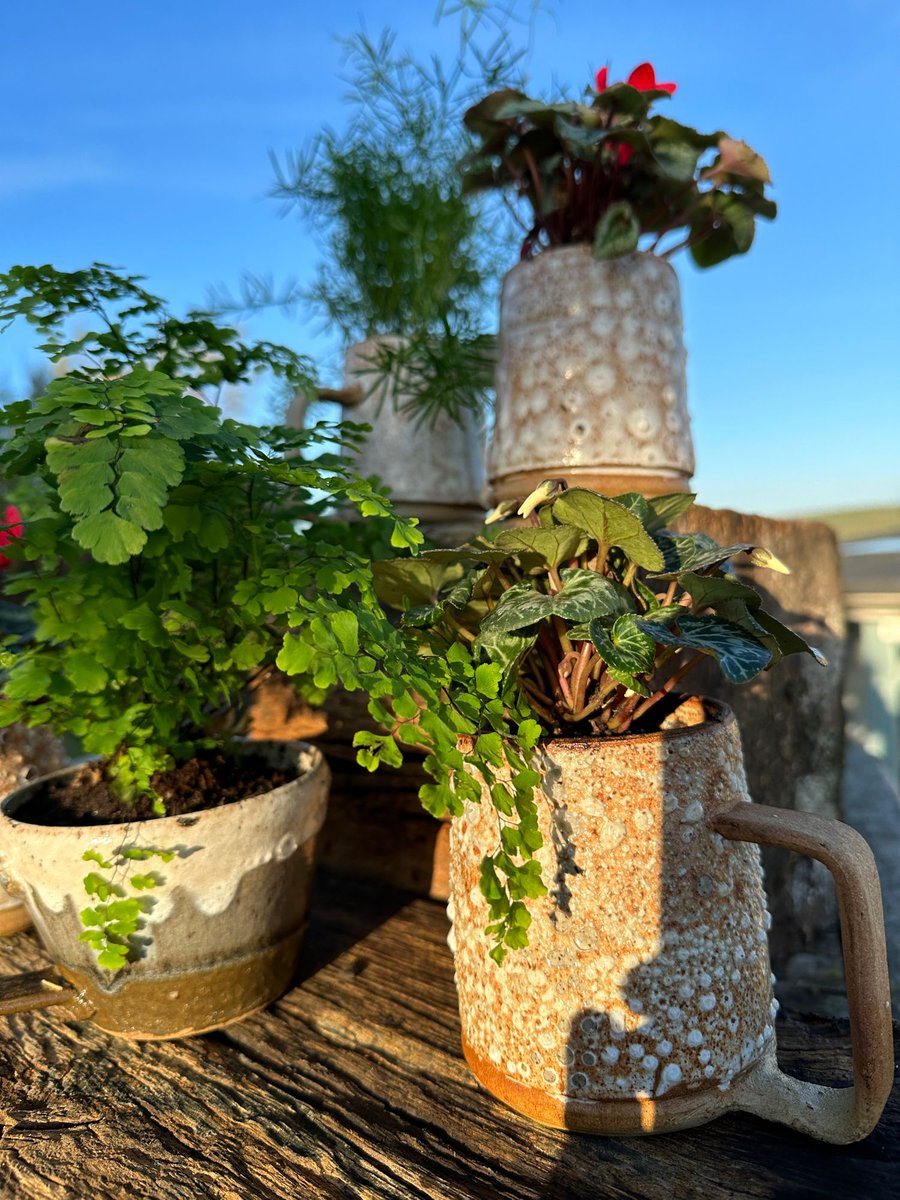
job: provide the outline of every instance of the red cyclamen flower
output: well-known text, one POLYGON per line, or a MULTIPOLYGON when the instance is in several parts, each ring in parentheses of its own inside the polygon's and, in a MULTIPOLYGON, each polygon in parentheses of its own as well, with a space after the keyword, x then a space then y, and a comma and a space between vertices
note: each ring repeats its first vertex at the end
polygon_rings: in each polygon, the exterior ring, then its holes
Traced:
MULTIPOLYGON (((648 61, 637 66, 631 73, 626 82, 638 91, 659 90, 664 91, 671 95, 676 91, 677 84, 657 81, 655 77, 655 70, 648 61)), ((595 86, 598 93, 602 92, 608 88, 608 67, 604 66, 596 73, 595 86)))
MULTIPOLYGON (((18 509, 13 505, 7 505, 0 526, 0 547, 8 544, 14 540, 23 536, 24 528, 21 522, 21 515, 18 509)), ((0 571, 8 566, 12 561, 0 552, 0 571)))
POLYGON ((659 90, 667 92, 671 96, 676 91, 677 84, 656 81, 655 70, 650 62, 645 62, 636 67, 628 77, 627 83, 638 91, 659 90))

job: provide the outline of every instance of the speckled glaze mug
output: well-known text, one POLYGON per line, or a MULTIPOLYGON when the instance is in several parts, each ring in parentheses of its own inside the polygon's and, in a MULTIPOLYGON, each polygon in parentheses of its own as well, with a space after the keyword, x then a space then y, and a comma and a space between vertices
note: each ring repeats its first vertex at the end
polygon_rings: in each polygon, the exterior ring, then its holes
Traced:
POLYGON ((507 274, 502 291, 496 384, 495 420, 488 459, 488 474, 494 502, 528 495, 544 477, 565 477, 571 486, 592 487, 609 496, 634 489, 648 496, 687 490, 694 470, 694 455, 686 396, 685 358, 679 280, 671 264, 653 254, 638 253, 607 261, 594 260, 589 245, 555 247, 517 265, 507 274))
POLYGON ((880 889, 872 855, 866 843, 847 826, 812 815, 757 806, 748 801, 736 719, 724 705, 695 699, 682 705, 661 733, 599 740, 548 739, 538 754, 544 778, 537 794, 544 846, 538 855, 549 894, 530 905, 533 917, 527 950, 510 952, 501 968, 490 959, 484 902, 478 887, 480 862, 497 844, 497 818, 487 805, 469 804, 451 828, 451 931, 466 1059, 477 1078, 498 1098, 543 1124, 582 1132, 623 1135, 670 1131, 702 1124, 728 1111, 741 1110, 784 1123, 822 1140, 844 1143, 864 1137, 876 1124, 892 1086, 893 1056, 890 1003, 880 889), (783 1075, 776 1064, 773 993, 766 934, 768 921, 758 844, 782 846, 821 859, 834 873, 840 905, 854 1060, 854 1086, 828 1089, 783 1075))
POLYGON ((0 1016, 58 1005, 73 1019, 87 1019, 124 1038, 152 1039, 182 1037, 221 1027, 270 1003, 284 993, 294 976, 309 909, 316 838, 325 818, 330 775, 321 751, 303 742, 253 742, 253 753, 265 756, 274 768, 297 768, 297 778, 267 792, 215 808, 138 823, 85 826, 45 826, 16 820, 16 811, 46 779, 13 792, 0 807, 0 877, 27 905, 54 970, 0 980, 0 1016), (149 906, 126 967, 114 973, 98 967, 93 951, 81 940, 79 912, 89 904, 82 880, 91 868, 81 857, 89 849, 108 857, 124 844, 172 850, 175 858, 154 868, 160 884, 149 893, 149 906))

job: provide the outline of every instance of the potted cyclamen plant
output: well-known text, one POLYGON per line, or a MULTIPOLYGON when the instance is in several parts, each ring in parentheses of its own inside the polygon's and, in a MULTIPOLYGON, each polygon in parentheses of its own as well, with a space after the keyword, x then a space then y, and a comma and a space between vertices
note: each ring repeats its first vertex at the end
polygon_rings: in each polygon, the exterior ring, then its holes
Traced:
POLYGON ((774 219, 777 207, 765 194, 770 175, 764 160, 744 143, 719 132, 704 134, 651 110, 674 93, 677 85, 656 81, 654 67, 644 62, 623 82, 609 83, 607 67, 597 73, 595 88, 579 102, 544 103, 510 88, 488 95, 466 113, 465 123, 480 143, 463 162, 465 190, 509 189, 530 204, 533 215, 522 246, 522 261, 507 274, 502 294, 496 389, 496 419, 487 470, 497 501, 522 496, 547 475, 566 474, 570 481, 608 491, 638 490, 646 495, 688 489, 694 460, 686 398, 685 365, 679 283, 668 259, 686 249, 699 267, 707 268, 751 248, 757 216, 774 219))
MULTIPOLYGON (((361 516, 393 517, 382 493, 362 481, 333 453, 317 453, 341 431, 256 428, 226 419, 194 389, 249 380, 259 367, 271 368, 294 388, 311 385, 305 361, 281 346, 243 343, 234 332, 196 314, 178 321, 133 278, 96 265, 81 273, 18 267, 0 277, 0 316, 25 316, 45 335, 44 351, 73 365, 34 400, 9 404, 0 416, 10 435, 0 449, 0 473, 7 480, 27 480, 23 535, 3 550, 14 561, 4 570, 4 592, 21 598, 35 625, 26 640, 3 639, 0 728, 15 723, 74 735, 93 760, 12 792, 0 813, 0 873, 26 902, 58 974, 35 991, 3 993, 3 1012, 59 1002, 125 1036, 168 1037, 222 1025, 282 994, 292 977, 307 916, 314 845, 327 805, 328 771, 319 751, 305 743, 240 743, 250 677, 274 664, 301 674, 313 653, 302 639, 333 652, 330 661, 305 677, 304 693, 319 700, 336 680, 355 688, 370 634, 364 613, 378 611, 364 557, 336 543, 326 508, 352 505, 361 516), (88 330, 68 339, 64 330, 73 316, 88 330)), ((393 522, 394 546, 422 541, 412 522, 393 522)))
MULTIPOLYGON (((838 1143, 862 1137, 875 1125, 892 1086, 892 1037, 880 895, 873 860, 862 838, 836 822, 748 803, 737 724, 724 704, 676 694, 698 659, 711 655, 729 681, 746 682, 790 653, 818 653, 764 610, 760 595, 729 572, 730 559, 746 553, 755 565, 786 570, 767 550, 746 544, 721 547, 704 534, 673 534, 665 528, 690 506, 693 496, 677 493, 649 500, 633 493, 614 498, 548 481, 519 510, 532 523, 462 547, 375 565, 383 601, 403 609, 401 634, 421 648, 413 684, 420 701, 375 699, 370 710, 402 741, 427 743, 433 783, 421 795, 431 812, 451 812, 451 917, 465 1056, 478 1079, 505 1102, 543 1123, 594 1133, 647 1133, 696 1125, 732 1109, 748 1110, 838 1143), (841 904, 855 1066, 853 1089, 824 1089, 782 1076, 775 1062, 772 983, 766 941, 768 922, 758 849, 744 842, 778 845, 820 858, 833 869, 841 904)), ((394 739, 366 734, 357 740, 372 765, 397 757, 394 739)))

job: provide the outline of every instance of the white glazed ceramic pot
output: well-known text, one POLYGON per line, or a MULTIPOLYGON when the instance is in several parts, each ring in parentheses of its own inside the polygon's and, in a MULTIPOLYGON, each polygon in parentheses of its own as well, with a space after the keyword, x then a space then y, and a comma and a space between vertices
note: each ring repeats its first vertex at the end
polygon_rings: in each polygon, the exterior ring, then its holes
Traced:
POLYGON ((490 959, 485 904, 477 885, 482 857, 498 848, 497 815, 485 804, 467 804, 465 814, 452 823, 450 852, 452 936, 465 1056, 478 1079, 503 1101, 542 1123, 583 1132, 619 1134, 662 1132, 697 1125, 736 1108, 784 1122, 822 1139, 844 1142, 865 1136, 877 1121, 891 1088, 893 1067, 890 1004, 878 882, 871 854, 860 837, 835 821, 748 803, 736 719, 725 706, 696 701, 681 708, 677 720, 693 722, 652 734, 601 739, 549 739, 538 755, 544 781, 536 793, 544 845, 537 855, 549 894, 528 904, 533 917, 526 950, 510 950, 502 967, 490 959), (775 1062, 775 1012, 766 936, 768 921, 758 847, 753 841, 780 845, 819 857, 834 870, 844 918, 843 937, 853 1036, 855 1087, 843 1089, 820 1088, 782 1075, 775 1062))
POLYGON ((55 1002, 68 1005, 73 1014, 123 1036, 141 1038, 180 1037, 219 1027, 266 1005, 284 992, 293 977, 308 914, 316 837, 324 821, 330 775, 320 751, 304 742, 255 742, 251 752, 265 756, 275 768, 299 768, 298 778, 265 793, 203 811, 128 824, 60 827, 38 825, 16 820, 16 811, 45 781, 12 792, 0 809, 0 875, 25 900, 44 947, 57 968, 58 978, 38 995, 15 1002, 15 988, 0 980, 0 1012, 18 1011, 55 1002), (82 880, 93 867, 81 858, 87 849, 105 856, 132 845, 175 851, 170 863, 153 860, 152 870, 160 878, 128 962, 115 974, 98 967, 92 950, 79 937, 83 929, 78 913, 90 904, 82 880))
POLYGON ((543 478, 555 477, 611 495, 634 489, 648 496, 688 489, 695 463, 686 397, 685 355, 679 282, 672 265, 655 255, 640 253, 608 261, 594 260, 589 246, 580 244, 551 249, 517 265, 505 278, 501 303, 495 422, 487 469, 494 501, 527 495, 543 478))
POLYGON ((483 421, 474 413, 466 412, 458 424, 443 412, 433 421, 417 421, 415 413, 403 410, 407 399, 402 380, 385 378, 377 366, 378 345, 401 343, 399 338, 371 338, 348 348, 345 358, 345 393, 362 395, 357 404, 345 407, 344 419, 372 425, 372 431, 355 457, 355 467, 364 478, 375 474, 388 489, 400 514, 417 516, 423 521, 462 521, 467 532, 480 523, 486 506, 483 421))

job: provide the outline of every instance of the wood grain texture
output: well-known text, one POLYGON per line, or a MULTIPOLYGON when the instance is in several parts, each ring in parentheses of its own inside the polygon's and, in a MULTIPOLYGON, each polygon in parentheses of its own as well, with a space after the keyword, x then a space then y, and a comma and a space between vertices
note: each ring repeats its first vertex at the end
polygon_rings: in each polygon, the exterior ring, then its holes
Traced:
MULTIPOLYGON (((462 1061, 445 915, 438 904, 334 877, 321 879, 298 986, 272 1008, 224 1031, 181 1042, 130 1044, 52 1013, 23 1015, 3 1021, 0 1045, 0 1194, 7 1200, 116 1200, 144 1195, 163 1200, 274 1198, 360 1198, 364 1200, 581 1200, 588 1197, 778 1200, 856 1196, 877 1200, 897 1196, 900 1173, 900 1106, 896 1090, 875 1133, 856 1146, 831 1148, 749 1117, 731 1116, 696 1131, 647 1139, 615 1140, 557 1133, 525 1123, 479 1088, 462 1061)), ((778 1030, 784 1067, 824 1082, 847 1082, 850 1065, 848 1029, 843 1022, 794 1017, 778 1030)), ((0 944, 2 973, 39 967, 42 955, 30 935, 22 933, 0 944)))

